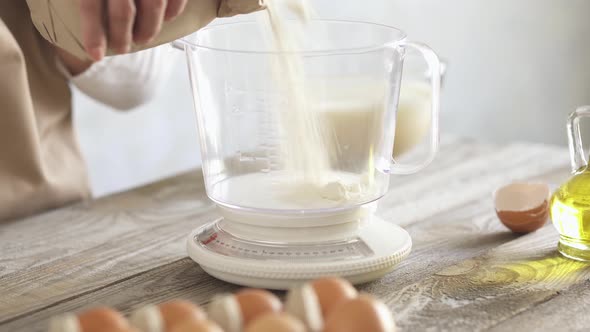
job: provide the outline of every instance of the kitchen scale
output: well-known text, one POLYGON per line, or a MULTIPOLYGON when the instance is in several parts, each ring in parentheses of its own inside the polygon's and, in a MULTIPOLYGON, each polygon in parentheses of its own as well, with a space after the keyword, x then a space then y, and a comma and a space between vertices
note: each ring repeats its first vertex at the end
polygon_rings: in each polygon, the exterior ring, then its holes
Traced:
MULTIPOLYGON (((330 131, 341 145, 337 157, 329 160, 329 169, 349 185, 370 194, 355 201, 344 200, 331 204, 303 195, 303 201, 296 204, 288 198, 278 203, 277 182, 284 178, 285 154, 273 154, 270 148, 286 141, 306 147, 305 136, 300 139, 280 141, 281 137, 268 131, 278 126, 274 117, 282 107, 283 92, 273 79, 272 59, 278 54, 256 22, 248 21, 212 25, 173 43, 184 51, 187 59, 197 121, 204 179, 208 197, 217 205, 220 217, 191 232, 187 240, 188 255, 209 274, 221 280, 244 286, 274 289, 286 289, 306 281, 324 276, 343 277, 356 284, 378 279, 391 271, 410 253, 412 242, 408 233, 390 220, 383 220, 375 215, 377 201, 388 192, 391 174, 414 174, 430 164, 438 150, 439 128, 440 63, 435 53, 425 45, 407 41, 405 33, 392 27, 364 22, 328 20, 312 20, 306 27, 306 36, 322 36, 333 43, 327 48, 296 51, 301 57, 305 71, 318 84, 313 95, 330 107, 323 120, 330 123, 330 131), (431 93, 428 150, 424 160, 418 163, 400 163, 392 160, 398 102, 404 58, 410 49, 423 55, 429 68, 431 93), (341 109, 337 107, 357 107, 353 109, 341 109), (342 31, 350 32, 344 39, 342 31)), ((302 148, 300 153, 309 153, 310 149, 302 148)), ((319 151, 331 157, 330 151, 319 151)))
MULTIPOLYGON (((337 276, 345 278, 355 284, 362 283, 377 279, 388 273, 410 253, 412 244, 410 236, 405 230, 374 215, 369 207, 363 207, 356 211, 337 216, 343 220, 347 217, 357 218, 346 222, 322 226, 286 227, 277 227, 261 226, 229 221, 227 215, 233 214, 228 210, 220 209, 226 216, 192 231, 187 240, 187 249, 190 257, 199 264, 209 274, 219 279, 244 286, 275 289, 287 289, 299 283, 324 276, 337 276)), ((321 224, 326 224, 326 220, 316 220, 321 224)), ((295 226, 298 221, 289 225, 295 226)))

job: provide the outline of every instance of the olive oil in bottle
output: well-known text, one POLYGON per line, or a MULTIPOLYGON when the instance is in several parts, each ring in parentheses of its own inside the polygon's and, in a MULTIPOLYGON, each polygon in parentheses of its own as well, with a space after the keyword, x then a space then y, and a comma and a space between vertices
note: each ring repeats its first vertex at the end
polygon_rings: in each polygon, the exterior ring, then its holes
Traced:
POLYGON ((584 148, 580 131, 580 119, 590 117, 590 105, 579 108, 569 116, 567 127, 570 153, 573 176, 553 193, 550 204, 550 215, 554 225, 560 234, 558 249, 562 255, 577 260, 590 261, 590 169, 586 152, 584 148))
POLYGON ((559 246, 560 252, 566 256, 580 260, 590 260, 590 169, 586 167, 576 172, 574 176, 564 184, 553 194, 550 205, 550 213, 554 225, 561 235, 559 246))

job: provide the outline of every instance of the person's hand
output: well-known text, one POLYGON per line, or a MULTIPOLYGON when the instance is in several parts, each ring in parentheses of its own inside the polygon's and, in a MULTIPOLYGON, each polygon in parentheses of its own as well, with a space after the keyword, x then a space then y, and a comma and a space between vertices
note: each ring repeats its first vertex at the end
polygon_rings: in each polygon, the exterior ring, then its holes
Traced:
POLYGON ((80 0, 81 25, 83 38, 83 45, 87 52, 94 61, 99 61, 104 57, 107 46, 120 54, 129 52, 132 42, 139 44, 145 44, 151 41, 159 32, 163 22, 174 19, 184 10, 187 0, 80 0))

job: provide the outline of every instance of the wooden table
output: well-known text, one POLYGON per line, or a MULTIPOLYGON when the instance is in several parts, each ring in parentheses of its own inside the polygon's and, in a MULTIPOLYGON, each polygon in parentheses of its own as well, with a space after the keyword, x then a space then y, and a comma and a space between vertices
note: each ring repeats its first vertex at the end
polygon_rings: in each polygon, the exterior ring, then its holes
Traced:
MULTIPOLYGON (((491 196, 494 189, 513 180, 532 179, 558 184, 568 177, 568 152, 562 148, 534 144, 488 145, 465 140, 450 139, 445 141, 435 163, 419 175, 394 178, 390 193, 382 200, 379 215, 402 226, 410 232, 414 244, 412 253, 396 270, 381 280, 360 286, 362 290, 379 296, 393 309, 398 325, 405 331, 439 330, 458 331, 519 331, 590 330, 590 265, 562 258, 556 251, 557 234, 551 224, 534 233, 522 236, 513 235, 503 227, 495 216, 491 196)), ((76 311, 100 304, 113 306, 127 313, 144 304, 180 297, 204 304, 216 293, 234 291, 237 287, 209 277, 185 253, 185 238, 190 230, 214 218, 216 211, 205 195, 200 170, 124 193, 0 225, 0 331, 43 331, 50 316, 68 311, 76 311)))

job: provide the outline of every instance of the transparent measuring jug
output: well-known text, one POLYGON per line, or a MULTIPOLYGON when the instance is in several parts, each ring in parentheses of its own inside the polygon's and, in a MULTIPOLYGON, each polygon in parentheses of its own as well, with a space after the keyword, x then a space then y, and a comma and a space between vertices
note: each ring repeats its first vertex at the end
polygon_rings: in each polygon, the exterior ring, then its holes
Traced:
MULTIPOLYGON (((294 137, 285 134, 280 125, 281 109, 290 102, 288 92, 278 84, 272 62, 282 55, 274 51, 270 38, 258 22, 243 22, 213 25, 174 43, 186 51, 199 131, 204 176, 207 194, 227 214, 238 213, 243 222, 245 215, 253 214, 252 223, 261 222, 263 216, 280 217, 285 221, 317 215, 340 214, 380 199, 388 190, 390 174, 408 174, 417 172, 431 162, 437 150, 440 77, 439 59, 431 49, 424 45, 407 41, 404 32, 388 26, 362 22, 327 20, 312 20, 304 33, 315 41, 328 40, 329 44, 311 42, 297 53, 302 56, 306 90, 314 101, 312 108, 321 121, 321 127, 330 141, 319 153, 328 156, 329 172, 314 190, 304 186, 297 180, 293 181, 283 149, 286 140, 294 137), (410 48, 422 54, 431 73, 432 103, 430 133, 430 151, 423 162, 416 164, 399 164, 392 159, 396 122, 396 115, 405 51, 410 48)), ((317 146, 305 146, 305 138, 301 138, 301 153, 310 153, 317 146)))

